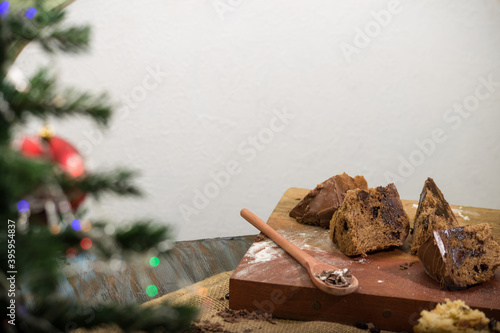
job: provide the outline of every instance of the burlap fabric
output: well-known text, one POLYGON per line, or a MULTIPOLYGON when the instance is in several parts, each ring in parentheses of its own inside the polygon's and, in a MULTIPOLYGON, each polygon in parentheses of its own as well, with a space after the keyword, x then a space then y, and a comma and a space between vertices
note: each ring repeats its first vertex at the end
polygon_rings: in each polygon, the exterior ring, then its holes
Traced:
MULTIPOLYGON (((360 329, 350 326, 327 322, 315 321, 310 322, 278 319, 272 319, 277 323, 275 324, 265 321, 244 319, 240 322, 236 323, 229 323, 224 321, 217 313, 228 308, 229 303, 224 297, 229 291, 229 279, 234 271, 224 272, 190 286, 168 294, 143 304, 143 306, 154 306, 166 301, 172 304, 188 304, 193 305, 200 309, 200 313, 199 322, 209 321, 211 323, 220 323, 225 331, 240 333, 246 332, 257 333, 345 333, 365 333, 370 331, 360 329)), ((92 330, 92 333, 102 333, 107 332, 118 333, 122 331, 116 328, 106 327, 107 328, 92 330)), ((78 329, 78 333, 86 332, 78 329)))
POLYGON ((232 271, 228 271, 217 275, 190 286, 145 303, 144 306, 153 306, 162 302, 167 301, 173 303, 182 303, 195 305, 201 309, 200 317, 200 321, 208 320, 212 323, 220 323, 225 330, 232 332, 243 332, 250 329, 252 333, 324 333, 328 332, 345 333, 365 333, 369 330, 363 330, 350 326, 327 322, 314 321, 310 322, 275 319, 276 325, 265 321, 251 320, 246 320, 236 323, 226 323, 221 317, 217 316, 218 312, 228 308, 228 302, 224 297, 229 291, 229 281, 232 271))

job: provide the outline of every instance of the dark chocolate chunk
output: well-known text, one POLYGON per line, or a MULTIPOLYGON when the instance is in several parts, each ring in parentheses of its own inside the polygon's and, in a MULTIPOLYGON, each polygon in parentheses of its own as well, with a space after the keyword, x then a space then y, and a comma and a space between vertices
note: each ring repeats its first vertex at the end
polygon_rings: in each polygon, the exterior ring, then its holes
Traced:
POLYGON ((327 285, 339 287, 346 287, 350 285, 352 280, 352 274, 350 270, 346 268, 342 269, 334 270, 326 270, 318 274, 314 275, 327 285))
POLYGON ((366 191, 363 190, 358 192, 358 196, 360 200, 365 201, 369 198, 370 194, 366 191))
POLYGON ((359 321, 355 323, 355 327, 361 329, 368 329, 368 325, 364 322, 359 321))
POLYGON ((497 320, 496 320, 492 318, 492 320, 491 318, 488 324, 488 327, 491 331, 500 330, 500 328, 498 324, 497 320))

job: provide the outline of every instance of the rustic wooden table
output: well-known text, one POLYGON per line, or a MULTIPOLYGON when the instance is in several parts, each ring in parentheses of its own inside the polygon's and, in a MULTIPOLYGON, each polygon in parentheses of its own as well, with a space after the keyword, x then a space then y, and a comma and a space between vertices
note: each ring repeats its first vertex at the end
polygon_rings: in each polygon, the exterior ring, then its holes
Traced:
POLYGON ((151 267, 148 262, 149 258, 145 257, 143 261, 131 263, 116 271, 110 269, 102 273, 97 272, 90 258, 80 258, 72 262, 68 270, 70 274, 67 280, 61 283, 62 292, 68 295, 78 297, 81 301, 93 304, 101 302, 110 302, 123 304, 134 302, 142 303, 154 299, 147 295, 145 291, 147 286, 153 284, 157 286, 158 292, 155 298, 192 284, 222 272, 234 270, 254 240, 256 235, 198 240, 177 242, 175 248, 159 257, 161 263, 156 267, 151 267))

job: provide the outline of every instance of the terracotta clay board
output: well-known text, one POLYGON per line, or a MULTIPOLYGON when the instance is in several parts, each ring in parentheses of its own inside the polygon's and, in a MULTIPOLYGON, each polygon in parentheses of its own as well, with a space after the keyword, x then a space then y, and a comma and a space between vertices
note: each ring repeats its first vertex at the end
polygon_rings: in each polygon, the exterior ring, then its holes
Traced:
MULTIPOLYGON (((500 319, 500 271, 497 270, 495 277, 486 283, 460 291, 442 291, 436 282, 427 276, 418 258, 409 254, 409 243, 400 248, 371 254, 364 258, 360 257, 350 258, 339 252, 328 238, 328 231, 323 228, 298 224, 296 220, 288 216, 289 211, 306 195, 309 190, 290 187, 286 192, 269 218, 268 224, 297 246, 323 262, 339 267, 348 267, 358 279, 360 287, 355 293, 340 297, 326 294, 315 288, 305 269, 267 237, 253 244, 247 252, 230 279, 230 308, 272 312, 274 317, 301 320, 319 320, 336 322, 353 325, 357 322, 373 323, 377 328, 395 331, 410 331, 417 322, 421 310, 434 308, 436 304, 448 298, 452 300, 462 299, 470 306, 484 311, 487 316, 500 319)), ((492 228, 495 240, 500 241, 500 210, 451 206, 461 225, 488 222, 492 228)), ((404 207, 411 221, 413 220, 418 202, 403 200, 404 207)))

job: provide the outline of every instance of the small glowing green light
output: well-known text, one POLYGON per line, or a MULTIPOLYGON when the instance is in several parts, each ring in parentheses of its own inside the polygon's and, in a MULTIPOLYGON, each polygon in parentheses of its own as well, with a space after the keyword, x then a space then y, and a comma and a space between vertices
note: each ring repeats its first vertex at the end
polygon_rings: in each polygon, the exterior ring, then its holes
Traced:
POLYGON ((158 293, 158 288, 154 285, 149 285, 146 289, 146 293, 149 297, 153 297, 157 295, 158 293))
POLYGON ((159 258, 155 257, 151 257, 149 261, 149 264, 153 267, 154 267, 158 266, 160 262, 159 258))

